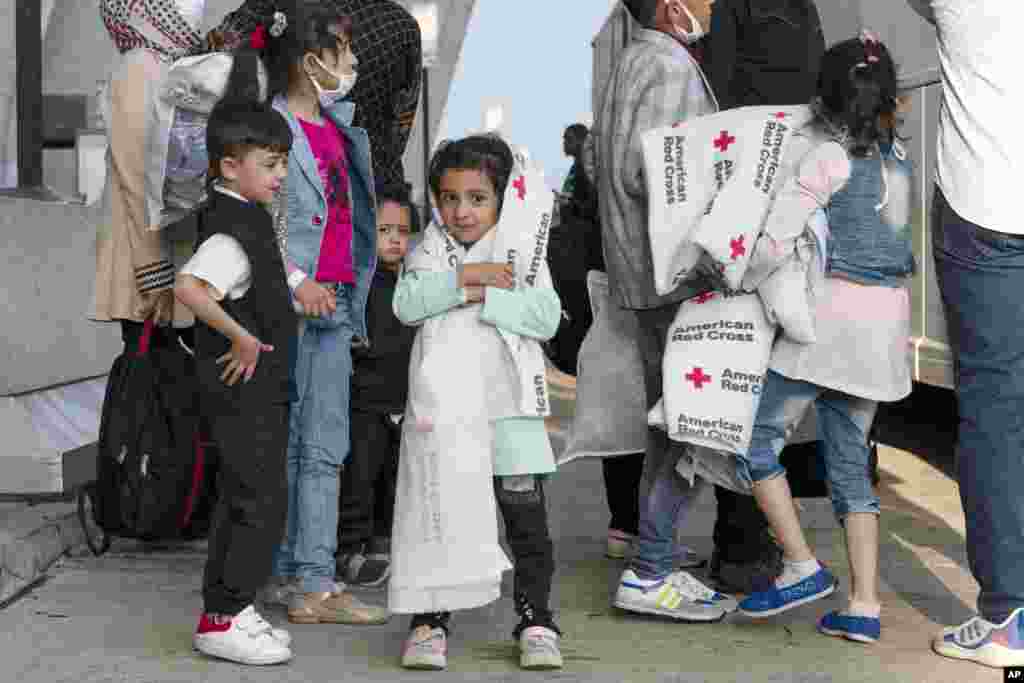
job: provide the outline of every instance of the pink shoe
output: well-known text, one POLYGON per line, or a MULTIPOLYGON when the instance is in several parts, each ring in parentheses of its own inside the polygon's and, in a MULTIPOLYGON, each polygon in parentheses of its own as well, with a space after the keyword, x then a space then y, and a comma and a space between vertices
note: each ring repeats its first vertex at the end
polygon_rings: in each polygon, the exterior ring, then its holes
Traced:
POLYGON ((446 666, 447 636, 444 629, 424 625, 418 627, 410 633, 403 646, 402 663, 403 668, 419 670, 444 670, 446 666))

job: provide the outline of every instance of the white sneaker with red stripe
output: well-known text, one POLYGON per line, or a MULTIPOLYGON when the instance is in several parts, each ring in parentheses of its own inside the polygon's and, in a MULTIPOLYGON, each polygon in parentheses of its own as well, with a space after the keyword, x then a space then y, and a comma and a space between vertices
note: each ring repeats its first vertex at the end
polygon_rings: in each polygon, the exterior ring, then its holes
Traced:
POLYGON ((268 665, 286 662, 292 658, 292 652, 289 647, 276 638, 270 625, 256 611, 251 605, 227 622, 214 621, 207 613, 201 616, 193 641, 194 647, 205 655, 248 665, 268 665))

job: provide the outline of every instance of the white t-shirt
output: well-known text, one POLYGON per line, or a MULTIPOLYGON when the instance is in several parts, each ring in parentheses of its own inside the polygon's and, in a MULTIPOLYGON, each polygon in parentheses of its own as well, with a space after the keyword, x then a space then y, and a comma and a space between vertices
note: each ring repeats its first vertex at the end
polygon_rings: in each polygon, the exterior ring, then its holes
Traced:
MULTIPOLYGON (((214 233, 202 243, 180 272, 197 278, 208 284, 211 296, 219 302, 225 295, 232 300, 241 299, 251 286, 251 264, 240 243, 233 237, 220 233, 214 233)), ((228 190, 216 186, 215 190, 244 201, 242 197, 228 190)))
POLYGON ((1019 120, 1024 102, 1024 83, 1018 63, 1020 34, 1016 3, 1005 0, 931 0, 938 36, 938 45, 943 87, 943 102, 939 117, 937 149, 937 183, 953 209, 963 218, 985 228, 1005 233, 1024 233, 1024 224, 1020 219, 1019 181, 1024 170, 1024 130, 1019 120))

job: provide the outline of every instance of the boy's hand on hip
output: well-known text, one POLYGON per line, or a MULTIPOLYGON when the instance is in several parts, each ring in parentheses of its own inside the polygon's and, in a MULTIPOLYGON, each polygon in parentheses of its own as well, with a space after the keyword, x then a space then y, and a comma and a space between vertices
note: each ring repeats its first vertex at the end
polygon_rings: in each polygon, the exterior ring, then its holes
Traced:
POLYGON ((337 306, 334 294, 307 276, 295 291, 295 297, 302 309, 303 315, 318 317, 327 317, 335 311, 337 306))
POLYGON ((265 344, 249 333, 244 334, 232 340, 232 346, 230 351, 217 359, 217 364, 228 363, 221 375, 220 379, 229 386, 234 386, 241 377, 244 382, 248 382, 254 373, 261 352, 269 352, 274 350, 273 346, 265 344))
POLYGON ((461 286, 489 286, 504 289, 512 289, 514 285, 514 270, 511 264, 496 263, 464 264, 461 271, 461 286))

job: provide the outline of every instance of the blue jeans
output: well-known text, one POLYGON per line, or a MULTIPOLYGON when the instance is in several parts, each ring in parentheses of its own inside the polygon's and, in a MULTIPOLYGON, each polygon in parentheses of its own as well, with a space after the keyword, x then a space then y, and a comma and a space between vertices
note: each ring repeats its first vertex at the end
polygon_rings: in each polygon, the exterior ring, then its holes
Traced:
POLYGON ((980 587, 977 610, 986 619, 1000 623, 1016 608, 1024 606, 1024 496, 1020 495, 1024 474, 1024 265, 1024 236, 993 232, 959 217, 936 187, 932 213, 933 250, 954 358, 960 423, 955 461, 966 524, 966 540, 970 568, 980 587))
POLYGON ((869 435, 877 408, 877 401, 852 396, 807 382, 788 378, 769 370, 766 375, 747 457, 738 460, 741 465, 740 475, 753 483, 782 475, 785 471, 778 458, 791 432, 797 428, 813 402, 817 410, 818 434, 822 441, 828 487, 835 515, 841 521, 850 513, 880 513, 879 499, 872 486, 870 458, 869 435))
MULTIPOLYGON (((335 579, 340 480, 340 469, 350 452, 350 392, 352 368, 351 347, 353 325, 327 328, 303 324, 298 338, 294 375, 298 398, 292 405, 287 459, 288 513, 284 538, 275 555, 274 576, 299 578, 303 592, 333 591, 335 579)), ((347 286, 339 295, 338 306, 350 306, 347 286)))

